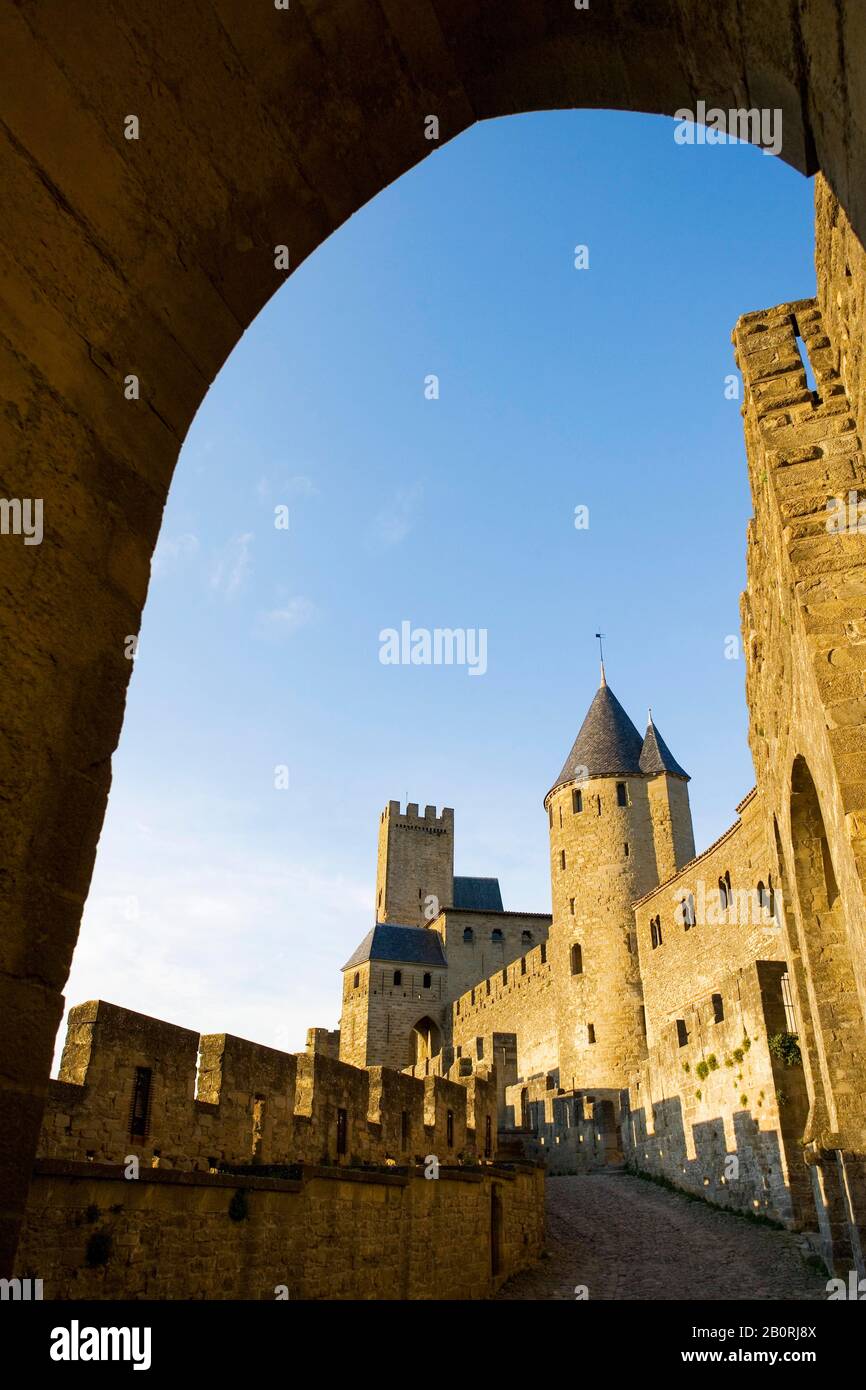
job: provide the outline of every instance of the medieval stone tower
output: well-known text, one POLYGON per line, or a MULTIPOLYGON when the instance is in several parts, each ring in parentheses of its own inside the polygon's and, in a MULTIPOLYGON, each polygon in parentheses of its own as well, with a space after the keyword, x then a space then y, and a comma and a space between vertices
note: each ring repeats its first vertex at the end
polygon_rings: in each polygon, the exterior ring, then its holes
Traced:
POLYGON ((553 921, 549 946, 557 995, 560 1086, 622 1087, 645 1050, 645 1027, 632 904, 695 853, 685 773, 675 761, 651 721, 644 740, 607 684, 602 666, 601 683, 562 770, 545 800, 549 823, 553 921))
POLYGON ((451 904, 453 895, 454 835, 454 814, 451 808, 444 808, 438 817, 434 806, 426 806, 422 818, 417 804, 410 802, 405 813, 401 813, 400 802, 391 800, 380 816, 378 849, 375 917, 378 922, 414 926, 426 926, 439 915, 442 908, 451 904))

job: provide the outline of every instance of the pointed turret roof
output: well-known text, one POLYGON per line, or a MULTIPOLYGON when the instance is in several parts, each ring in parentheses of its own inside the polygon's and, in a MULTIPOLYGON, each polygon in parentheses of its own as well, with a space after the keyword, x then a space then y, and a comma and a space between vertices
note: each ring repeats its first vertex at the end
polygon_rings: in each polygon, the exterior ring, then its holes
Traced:
POLYGON ((640 757, 640 770, 648 775, 664 772, 689 780, 689 776, 678 763, 653 723, 651 711, 640 757))
POLYGON ((610 777, 622 775, 639 774, 641 754, 644 742, 634 724, 607 684, 602 666, 601 684, 591 704, 572 748, 551 790, 569 781, 582 780, 586 777, 610 777))

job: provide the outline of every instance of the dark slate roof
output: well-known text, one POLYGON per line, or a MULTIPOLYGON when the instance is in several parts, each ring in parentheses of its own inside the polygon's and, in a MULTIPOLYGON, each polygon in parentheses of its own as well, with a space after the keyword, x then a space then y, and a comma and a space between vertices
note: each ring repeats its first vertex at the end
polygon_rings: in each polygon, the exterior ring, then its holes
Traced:
POLYGON ((609 777, 624 774, 639 774, 643 741, 637 729, 606 683, 602 683, 591 704, 574 744, 562 769, 551 790, 565 783, 585 777, 609 777), (582 768, 588 769, 583 773, 578 772, 582 768))
POLYGON ((503 912, 503 906, 498 878, 454 877, 453 883, 452 906, 459 909, 495 912, 503 912))
POLYGON ((344 966, 343 971, 371 960, 380 960, 423 965, 443 966, 447 964, 439 934, 427 928, 406 926, 389 923, 377 923, 365 937, 359 946, 344 966))
POLYGON ((667 772, 689 781, 689 776, 677 762, 650 717, 640 759, 640 770, 647 774, 667 772))

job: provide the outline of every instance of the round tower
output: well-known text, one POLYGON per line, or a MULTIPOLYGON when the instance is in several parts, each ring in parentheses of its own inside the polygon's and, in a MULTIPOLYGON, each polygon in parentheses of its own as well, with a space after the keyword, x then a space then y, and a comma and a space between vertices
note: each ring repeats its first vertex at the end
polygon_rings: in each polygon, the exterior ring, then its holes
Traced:
POLYGON ((658 883, 653 822, 646 775, 640 767, 644 740, 607 684, 602 666, 601 684, 557 780, 544 799, 549 821, 553 918, 549 943, 558 999, 560 1083, 565 1089, 618 1088, 625 1085, 645 1050, 642 996, 632 903, 658 883))

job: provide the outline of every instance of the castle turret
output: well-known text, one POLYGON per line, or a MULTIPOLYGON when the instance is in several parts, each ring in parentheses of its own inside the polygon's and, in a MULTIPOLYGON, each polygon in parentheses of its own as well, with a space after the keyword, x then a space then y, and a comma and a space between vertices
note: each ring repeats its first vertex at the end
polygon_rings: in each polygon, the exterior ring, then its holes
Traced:
POLYGON ((639 765, 645 742, 606 682, 603 666, 601 683, 558 778, 545 799, 549 822, 553 915, 549 946, 558 992, 560 1083, 564 1088, 611 1087, 622 1086, 644 1050, 642 996, 631 904, 657 883, 656 853, 647 777, 639 765))
POLYGON ((640 757, 640 769, 648 779, 648 792, 653 828, 658 881, 662 882, 674 874, 695 856, 694 836, 688 791, 689 776, 678 763, 653 723, 651 711, 640 757))

